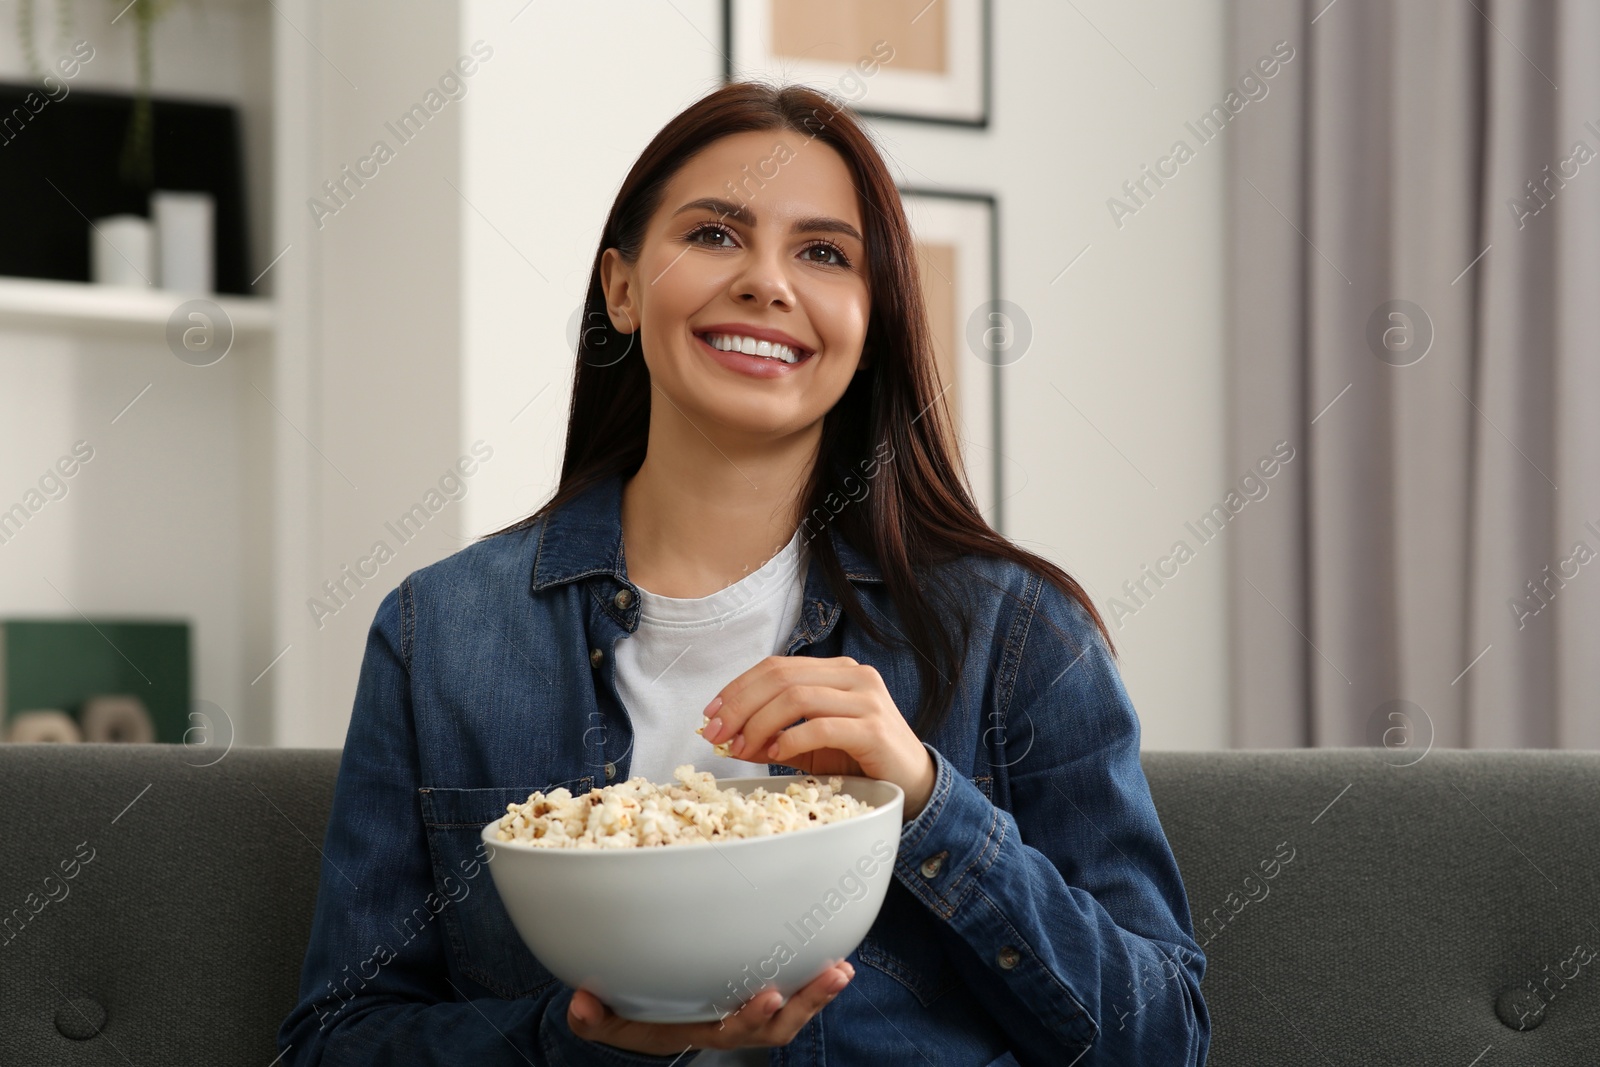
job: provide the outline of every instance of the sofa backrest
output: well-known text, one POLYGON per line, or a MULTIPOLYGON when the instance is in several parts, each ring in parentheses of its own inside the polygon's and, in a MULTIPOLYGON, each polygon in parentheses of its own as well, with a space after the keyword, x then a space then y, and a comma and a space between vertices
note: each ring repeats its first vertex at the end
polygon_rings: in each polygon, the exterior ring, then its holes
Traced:
POLYGON ((1594 1065, 1600 1055, 1600 752, 1433 750, 1417 761, 1415 751, 1358 748, 1145 754, 1142 761, 1167 836, 1179 863, 1207 969, 1201 987, 1212 1018, 1214 1067, 1296 1064, 1594 1065))
MULTIPOLYGON (((1593 1064, 1600 1029, 1600 753, 1435 751, 1408 767, 1381 748, 1144 754, 1153 797, 1181 868, 1208 968, 1202 987, 1213 1026, 1212 1067, 1298 1063, 1593 1064)), ((0 1062, 40 1065, 118 1062, 178 1064, 271 1063, 278 1025, 293 1005, 315 900, 321 848, 339 756, 338 751, 235 748, 212 766, 213 753, 165 745, 0 745, 0 976, 0 1062)), ((1106 991, 1105 1026, 1138 1007, 1139 990, 1106 991)))

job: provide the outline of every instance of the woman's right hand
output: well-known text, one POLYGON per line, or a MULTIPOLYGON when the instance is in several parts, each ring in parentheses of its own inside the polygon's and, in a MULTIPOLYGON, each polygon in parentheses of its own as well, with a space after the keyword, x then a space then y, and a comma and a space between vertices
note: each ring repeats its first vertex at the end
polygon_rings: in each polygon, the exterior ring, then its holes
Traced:
POLYGON ((776 988, 766 988, 742 1004, 738 1010, 720 1020, 700 1023, 646 1023, 621 1018, 588 990, 576 990, 568 1007, 567 1020, 574 1034, 585 1040, 607 1044, 623 1050, 659 1055, 677 1055, 690 1048, 731 1049, 745 1047, 780 1047, 790 1042, 807 1021, 836 997, 854 976, 854 966, 842 960, 792 996, 786 1005, 776 988))

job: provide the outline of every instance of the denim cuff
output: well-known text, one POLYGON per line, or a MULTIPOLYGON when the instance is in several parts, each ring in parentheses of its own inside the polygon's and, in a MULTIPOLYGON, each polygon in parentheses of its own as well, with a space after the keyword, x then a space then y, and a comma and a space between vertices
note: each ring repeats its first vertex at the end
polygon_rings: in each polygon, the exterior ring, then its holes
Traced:
POLYGON ((949 920, 981 875, 997 858, 1003 833, 1000 811, 968 778, 956 772, 947 758, 929 743, 923 742, 936 764, 935 783, 928 802, 918 816, 903 825, 895 867, 897 878, 909 891, 942 918, 949 920))
POLYGON ((984 873, 996 862, 1010 837, 1009 848, 1014 851, 1020 843, 1014 822, 936 749, 924 742, 937 764, 936 781, 926 808, 903 827, 895 867, 898 881, 942 919, 981 957, 989 960, 996 979, 1016 992, 1019 1004, 1031 1002, 1033 1011, 1074 1053, 1093 1045, 1099 1030, 1075 994, 1035 956, 1025 938, 1043 931, 1019 931, 988 895, 981 893, 963 910, 984 873))

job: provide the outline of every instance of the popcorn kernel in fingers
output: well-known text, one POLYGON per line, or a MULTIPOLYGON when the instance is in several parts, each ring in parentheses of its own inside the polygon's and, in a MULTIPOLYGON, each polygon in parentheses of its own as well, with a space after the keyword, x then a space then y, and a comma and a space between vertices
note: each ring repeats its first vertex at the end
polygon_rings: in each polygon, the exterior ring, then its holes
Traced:
MULTIPOLYGON (((729 747, 729 742, 722 742, 713 744, 713 750, 716 755, 724 757, 732 757, 732 753, 729 747)), ((703 721, 701 727, 697 728, 695 732, 703 737, 705 728, 710 722, 710 718, 703 716, 703 721)))

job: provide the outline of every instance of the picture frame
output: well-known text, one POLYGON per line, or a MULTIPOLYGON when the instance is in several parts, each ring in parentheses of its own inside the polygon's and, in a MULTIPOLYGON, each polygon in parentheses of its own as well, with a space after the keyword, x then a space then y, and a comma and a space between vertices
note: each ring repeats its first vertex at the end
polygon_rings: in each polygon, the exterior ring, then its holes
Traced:
POLYGON ((976 504, 995 531, 1005 534, 1005 482, 1003 436, 1005 351, 997 346, 1006 344, 1011 325, 1000 294, 999 204, 994 193, 900 186, 901 198, 914 239, 940 386, 951 385, 946 396, 976 504))
POLYGON ((988 128, 992 94, 992 20, 990 0, 800 0, 723 0, 724 82, 775 75, 785 82, 800 82, 835 94, 861 116, 983 129, 988 128))

